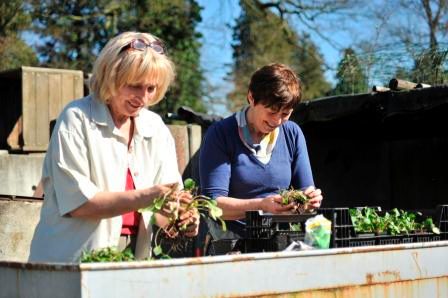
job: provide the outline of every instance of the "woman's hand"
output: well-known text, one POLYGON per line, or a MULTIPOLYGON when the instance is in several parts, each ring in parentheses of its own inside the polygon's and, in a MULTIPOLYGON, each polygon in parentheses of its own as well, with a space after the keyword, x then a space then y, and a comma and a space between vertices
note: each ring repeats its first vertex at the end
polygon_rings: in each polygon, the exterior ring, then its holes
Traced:
POLYGON ((200 218, 200 214, 196 208, 191 209, 187 211, 183 208, 181 208, 178 226, 179 230, 183 231, 185 236, 190 237, 198 236, 200 218))
POLYGON ((164 194, 166 195, 168 199, 165 203, 160 213, 168 217, 174 217, 176 220, 179 216, 179 212, 181 208, 181 206, 185 206, 189 204, 192 200, 192 196, 191 193, 185 191, 172 189, 166 193, 164 194))
POLYGON ((310 199, 307 203, 305 207, 305 209, 310 211, 311 210, 318 208, 320 208, 322 200, 323 200, 322 192, 320 189, 316 189, 314 186, 310 186, 304 190, 304 194, 306 194, 310 199))
POLYGON ((294 208, 294 204, 292 203, 291 203, 287 205, 282 205, 282 199, 280 195, 278 194, 274 194, 276 195, 270 195, 262 199, 261 204, 261 209, 265 212, 276 214, 278 214, 283 213, 283 212, 292 210, 294 208))
POLYGON ((163 193, 161 197, 166 196, 167 200, 160 211, 158 213, 171 220, 164 225, 169 226, 171 221, 171 223, 176 222, 177 228, 166 230, 167 235, 172 238, 177 237, 179 231, 183 232, 186 237, 193 237, 198 234, 200 215, 196 208, 187 210, 188 204, 192 202, 192 193, 181 190, 175 190, 174 186, 170 189, 165 188, 166 185, 158 185, 163 193))

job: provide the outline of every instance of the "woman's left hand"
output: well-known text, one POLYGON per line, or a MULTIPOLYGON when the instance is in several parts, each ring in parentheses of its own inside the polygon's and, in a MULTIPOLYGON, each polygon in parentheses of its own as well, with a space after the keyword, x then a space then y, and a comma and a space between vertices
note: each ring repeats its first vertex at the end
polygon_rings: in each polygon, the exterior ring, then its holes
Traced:
POLYGON ((323 200, 322 192, 321 190, 314 187, 315 186, 310 186, 304 190, 304 194, 305 194, 311 199, 307 202, 306 206, 307 205, 306 209, 308 210, 313 209, 320 208, 322 200, 323 200))
POLYGON ((178 224, 179 229, 184 229, 184 235, 188 237, 193 237, 198 235, 199 225, 200 219, 200 215, 197 209, 191 209, 187 211, 181 208, 180 211, 179 223, 178 224))

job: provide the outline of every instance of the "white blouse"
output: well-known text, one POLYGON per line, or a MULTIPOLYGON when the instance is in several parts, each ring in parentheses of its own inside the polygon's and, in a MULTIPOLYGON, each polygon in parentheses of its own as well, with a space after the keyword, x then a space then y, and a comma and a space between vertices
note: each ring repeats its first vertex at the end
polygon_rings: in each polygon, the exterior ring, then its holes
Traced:
MULTIPOLYGON (((118 245, 122 222, 122 216, 98 220, 90 220, 68 217, 67 214, 80 206, 101 191, 124 191, 127 171, 129 166, 136 189, 146 188, 158 184, 178 182, 183 183, 178 168, 174 141, 169 130, 158 115, 144 108, 135 119, 135 131, 129 150, 125 139, 115 126, 107 106, 102 102, 90 96, 72 102, 65 107, 55 126, 44 162, 42 175, 45 197, 41 212, 41 218, 34 235, 31 246, 30 261, 78 262, 82 251, 118 245)), ((149 220, 150 214, 146 213, 142 217, 137 241, 136 256, 142 258, 149 256, 151 230, 149 220)))

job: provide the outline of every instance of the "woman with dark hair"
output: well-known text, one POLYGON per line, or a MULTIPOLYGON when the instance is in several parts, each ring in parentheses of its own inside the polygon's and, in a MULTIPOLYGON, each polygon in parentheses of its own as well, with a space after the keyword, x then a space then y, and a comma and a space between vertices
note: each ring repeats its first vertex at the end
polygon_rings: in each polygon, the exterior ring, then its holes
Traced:
MULTIPOLYGON (((320 207, 322 199, 321 189, 315 189, 304 135, 297 124, 289 120, 294 108, 300 103, 302 94, 300 80, 290 68, 281 64, 270 64, 259 69, 252 75, 247 96, 248 106, 231 116, 216 123, 208 129, 200 154, 200 178, 202 193, 217 200, 218 206, 223 209, 223 217, 228 220, 244 219, 246 211, 257 210, 277 214, 285 212, 294 208, 293 204, 283 205, 279 191, 291 188, 303 190, 310 198, 307 208, 312 209, 320 207)), ((229 230, 241 234, 234 222, 229 222, 229 230)))

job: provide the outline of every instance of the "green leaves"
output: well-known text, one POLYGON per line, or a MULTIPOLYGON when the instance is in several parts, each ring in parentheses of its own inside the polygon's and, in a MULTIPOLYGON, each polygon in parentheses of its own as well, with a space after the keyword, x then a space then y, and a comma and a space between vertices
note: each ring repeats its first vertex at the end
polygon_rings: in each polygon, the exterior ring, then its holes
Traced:
POLYGON ((432 218, 426 218, 424 222, 422 224, 426 230, 431 231, 436 234, 440 234, 440 230, 434 224, 432 218))
POLYGON ((366 207, 361 209, 350 209, 349 212, 356 232, 365 233, 377 233, 386 232, 390 235, 399 235, 425 231, 428 232, 438 234, 440 233, 439 229, 434 225, 431 218, 427 218, 421 223, 417 221, 417 216, 421 216, 421 213, 417 213, 409 212, 395 208, 389 212, 385 212, 384 215, 379 215, 375 209, 366 207))
POLYGON ((159 256, 163 253, 161 245, 158 245, 153 248, 153 252, 155 256, 159 256))
POLYGON ((217 202, 208 197, 200 195, 194 197, 192 202, 188 205, 187 209, 194 208, 195 208, 200 211, 203 211, 214 220, 216 221, 216 220, 220 221, 223 231, 226 231, 226 226, 225 221, 221 219, 223 213, 222 209, 217 206, 217 202))
MULTIPOLYGON (((184 242, 188 240, 184 238, 184 232, 187 231, 187 224, 180 225, 179 213, 174 212, 170 218, 170 222, 166 227, 158 229, 154 238, 156 244, 152 251, 155 257, 162 258, 166 258, 173 247, 179 245, 179 242, 184 242), (172 248, 165 254, 162 247, 161 242, 164 236, 175 240, 172 248)), ((203 216, 209 216, 214 220, 220 221, 223 230, 226 231, 226 224, 221 218, 223 214, 222 209, 217 206, 217 202, 205 196, 200 195, 196 195, 197 189, 196 183, 193 179, 189 178, 184 181, 184 192, 189 192, 192 196, 192 201, 186 205, 181 206, 184 210, 183 212, 193 211, 198 212, 203 216)), ((154 200, 153 204, 152 204, 146 208, 139 210, 139 212, 151 211, 153 214, 151 219, 154 220, 155 213, 161 210, 166 202, 176 200, 173 193, 170 193, 162 198, 158 198, 154 200)))
POLYGON ((196 183, 193 179, 189 178, 187 178, 184 182, 184 189, 187 191, 192 191, 196 189, 196 183))
POLYGON ((105 262, 115 262, 132 261, 136 260, 130 248, 120 251, 114 247, 107 247, 102 249, 94 250, 88 252, 86 251, 82 252, 81 263, 105 262))
POLYGON ((297 224, 291 223, 289 223, 290 229, 290 231, 299 232, 301 232, 302 231, 300 223, 295 223, 297 224))
POLYGON ((284 190, 280 192, 280 194, 282 198, 282 205, 286 205, 292 202, 298 204, 303 204, 307 203, 310 199, 304 192, 300 190, 291 189, 289 190, 284 190))
MULTIPOLYGON (((187 179, 184 183, 185 187, 184 191, 188 191, 192 193, 193 197, 192 201, 187 206, 180 206, 185 209, 185 212, 193 210, 200 212, 202 216, 209 216, 213 219, 221 222, 222 228, 225 232, 226 228, 225 221, 221 219, 223 214, 222 209, 217 206, 217 202, 205 196, 199 195, 194 195, 197 189, 195 181, 191 179, 187 179)), ((170 218, 170 224, 166 227, 158 229, 155 235, 155 244, 152 251, 154 256, 159 259, 170 259, 169 253, 171 249, 165 254, 161 244, 163 233, 170 238, 176 238, 175 241, 182 242, 188 241, 184 237, 184 233, 187 229, 187 224, 183 224, 182 226, 178 226, 179 222, 179 216, 178 212, 174 212, 170 218)), ((109 248, 102 249, 89 252, 83 252, 81 261, 85 263, 90 262, 108 262, 131 261, 135 259, 131 251, 127 250, 121 252, 114 248, 109 248)), ((153 212, 149 224, 155 224, 155 214, 163 209, 164 205, 171 200, 177 200, 173 196, 174 192, 168 192, 165 196, 154 199, 153 203, 149 206, 145 208, 139 209, 139 213, 148 212, 153 212)), ((172 245, 179 245, 177 243, 172 245)))
POLYGON ((308 207, 307 203, 311 198, 307 195, 301 190, 296 190, 292 188, 288 190, 284 190, 280 191, 281 198, 282 200, 281 204, 284 205, 293 204, 293 208, 294 213, 302 214, 308 211, 307 209, 308 207))

